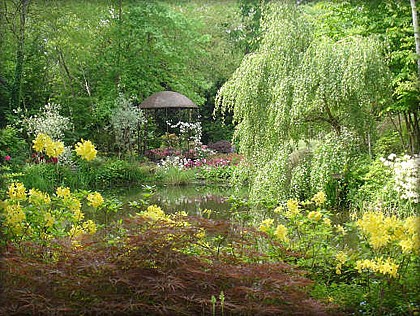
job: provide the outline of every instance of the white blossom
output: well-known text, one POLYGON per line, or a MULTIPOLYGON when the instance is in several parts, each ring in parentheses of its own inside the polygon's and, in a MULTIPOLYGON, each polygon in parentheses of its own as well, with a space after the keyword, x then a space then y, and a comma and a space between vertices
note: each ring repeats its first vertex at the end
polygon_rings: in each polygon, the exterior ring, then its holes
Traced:
POLYGON ((399 193, 401 198, 408 200, 414 203, 419 203, 420 199, 420 156, 418 155, 408 156, 410 155, 405 155, 399 159, 395 154, 390 154, 387 159, 381 159, 381 160, 385 166, 392 168, 394 180, 396 185, 394 189, 399 193))

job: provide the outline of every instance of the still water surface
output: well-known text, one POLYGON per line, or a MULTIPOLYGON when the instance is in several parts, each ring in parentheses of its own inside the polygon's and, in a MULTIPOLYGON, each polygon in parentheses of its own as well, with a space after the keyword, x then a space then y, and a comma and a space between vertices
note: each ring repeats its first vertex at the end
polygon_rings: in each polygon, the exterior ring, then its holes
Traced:
MULTIPOLYGON (((212 210, 212 214, 220 218, 229 218, 231 206, 231 197, 242 199, 246 199, 247 195, 246 187, 239 191, 227 186, 215 185, 205 185, 197 184, 195 185, 188 185, 178 186, 172 185, 156 187, 155 192, 151 197, 149 201, 151 205, 155 204, 161 207, 167 213, 171 213, 180 211, 184 211, 190 215, 202 215, 204 210, 212 210)), ((144 189, 140 188, 136 188, 125 192, 121 199, 126 202, 139 200, 143 199, 144 189)))

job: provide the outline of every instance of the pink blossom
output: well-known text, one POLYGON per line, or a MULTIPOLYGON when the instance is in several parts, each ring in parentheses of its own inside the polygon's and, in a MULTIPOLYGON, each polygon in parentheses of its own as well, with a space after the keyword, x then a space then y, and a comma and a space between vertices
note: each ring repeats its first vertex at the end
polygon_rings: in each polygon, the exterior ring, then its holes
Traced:
POLYGON ((9 155, 7 155, 3 158, 7 161, 10 161, 11 160, 11 156, 9 155))

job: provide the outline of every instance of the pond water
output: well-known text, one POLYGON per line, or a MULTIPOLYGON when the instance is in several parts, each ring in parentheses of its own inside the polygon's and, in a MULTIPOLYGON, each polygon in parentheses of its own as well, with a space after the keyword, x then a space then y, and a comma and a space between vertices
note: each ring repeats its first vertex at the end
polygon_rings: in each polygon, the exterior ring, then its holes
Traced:
MULTIPOLYGON (((196 184, 190 185, 176 186, 172 185, 156 187, 153 194, 149 200, 149 204, 155 204, 161 207, 167 213, 172 213, 180 211, 184 211, 190 215, 203 215, 203 210, 211 210, 213 215, 219 218, 229 218, 231 212, 232 200, 233 196, 235 200, 246 198, 247 194, 246 188, 238 192, 229 186, 196 184)), ((136 201, 144 198, 145 188, 136 188, 126 192, 125 196, 122 200, 129 201, 136 201)))

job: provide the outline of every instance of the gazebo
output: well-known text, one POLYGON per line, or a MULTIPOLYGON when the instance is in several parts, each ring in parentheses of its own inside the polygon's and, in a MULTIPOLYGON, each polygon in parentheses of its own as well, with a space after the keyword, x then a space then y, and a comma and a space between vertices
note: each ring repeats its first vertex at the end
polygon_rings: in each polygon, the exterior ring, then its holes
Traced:
POLYGON ((165 122, 167 121, 168 111, 170 109, 184 110, 188 110, 189 114, 188 118, 190 122, 191 120, 192 112, 194 109, 198 110, 198 106, 194 103, 186 96, 177 92, 171 91, 162 91, 153 94, 145 99, 139 106, 140 109, 144 110, 146 118, 146 123, 143 135, 143 142, 142 152, 144 153, 146 149, 147 143, 147 125, 148 119, 147 110, 155 110, 155 112, 160 109, 165 109, 165 122))

